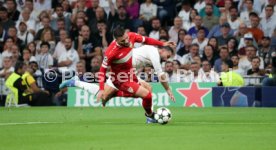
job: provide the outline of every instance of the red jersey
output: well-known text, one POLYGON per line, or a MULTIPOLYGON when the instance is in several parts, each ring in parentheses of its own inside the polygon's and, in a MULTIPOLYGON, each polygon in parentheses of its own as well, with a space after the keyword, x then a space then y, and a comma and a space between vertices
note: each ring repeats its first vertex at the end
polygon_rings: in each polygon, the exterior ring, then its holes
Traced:
MULTIPOLYGON (((107 67, 110 66, 110 71, 112 76, 114 80, 114 84, 119 83, 118 76, 119 73, 123 73, 127 74, 129 79, 130 79, 130 72, 133 67, 132 64, 132 52, 133 46, 135 42, 141 43, 145 43, 151 45, 163 46, 163 42, 158 41, 154 39, 142 36, 138 34, 131 32, 130 32, 126 34, 128 34, 130 45, 129 47, 125 47, 118 45, 116 41, 115 40, 110 44, 105 53, 104 59, 102 63, 102 65, 100 69, 100 80, 100 90, 104 90, 104 85, 106 70, 107 67)), ((137 77, 134 75, 133 75, 133 76, 137 77)))

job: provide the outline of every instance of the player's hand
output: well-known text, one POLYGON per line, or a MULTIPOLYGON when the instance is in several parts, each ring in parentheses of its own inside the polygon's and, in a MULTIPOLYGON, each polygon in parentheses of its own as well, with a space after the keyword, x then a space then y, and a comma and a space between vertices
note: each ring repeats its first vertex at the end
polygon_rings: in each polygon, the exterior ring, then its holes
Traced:
POLYGON ((175 98, 171 90, 169 90, 171 89, 167 90, 167 93, 172 101, 175 102, 176 102, 175 98))
POLYGON ((171 41, 166 41, 168 42, 165 42, 163 46, 169 46, 173 48, 176 47, 176 43, 171 41))
POLYGON ((100 102, 102 98, 103 94, 103 90, 100 90, 97 95, 97 102, 100 102))

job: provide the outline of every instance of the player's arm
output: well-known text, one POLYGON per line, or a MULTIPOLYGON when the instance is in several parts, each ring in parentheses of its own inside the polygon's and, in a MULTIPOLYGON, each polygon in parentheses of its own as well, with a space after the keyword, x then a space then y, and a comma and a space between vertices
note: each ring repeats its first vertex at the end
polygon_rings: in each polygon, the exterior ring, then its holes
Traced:
POLYGON ((147 49, 153 49, 150 51, 148 51, 151 62, 153 66, 153 67, 157 73, 158 77, 159 80, 162 85, 166 91, 169 96, 171 100, 175 102, 175 99, 169 86, 166 74, 163 72, 160 62, 160 56, 158 52, 158 49, 154 47, 150 47, 147 49))
POLYGON ((175 98, 169 86, 166 74, 163 72, 162 74, 158 76, 160 82, 166 91, 172 101, 175 102, 175 98))
POLYGON ((99 82, 99 91, 97 95, 97 101, 99 102, 102 98, 103 93, 104 89, 104 84, 106 79, 106 75, 107 67, 109 66, 110 58, 107 58, 109 57, 105 55, 104 59, 103 60, 102 64, 100 68, 98 76, 99 82))
POLYGON ((134 33, 130 33, 130 36, 135 36, 135 42, 142 43, 149 45, 162 46, 175 46, 175 43, 173 42, 169 42, 171 41, 167 42, 162 42, 158 40, 148 37, 140 35, 141 34, 134 33))

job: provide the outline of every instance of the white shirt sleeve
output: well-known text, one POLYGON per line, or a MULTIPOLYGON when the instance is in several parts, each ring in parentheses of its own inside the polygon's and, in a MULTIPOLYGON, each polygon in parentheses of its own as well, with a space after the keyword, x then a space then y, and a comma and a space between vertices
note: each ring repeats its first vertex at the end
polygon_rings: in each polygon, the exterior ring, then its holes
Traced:
POLYGON ((159 76, 164 73, 163 72, 161 65, 160 59, 160 55, 157 48, 152 46, 149 46, 149 48, 147 48, 150 60, 151 60, 153 67, 157 73, 158 77, 159 76))

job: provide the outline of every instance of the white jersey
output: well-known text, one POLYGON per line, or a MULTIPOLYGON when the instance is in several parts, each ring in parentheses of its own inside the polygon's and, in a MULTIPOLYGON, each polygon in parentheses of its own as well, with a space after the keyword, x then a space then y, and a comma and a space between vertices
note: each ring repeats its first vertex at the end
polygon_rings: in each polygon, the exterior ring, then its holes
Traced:
POLYGON ((158 76, 159 76, 163 73, 160 60, 160 56, 157 48, 153 46, 148 45, 144 45, 138 48, 135 48, 133 49, 132 64, 134 68, 138 69, 147 65, 152 65, 158 76))

